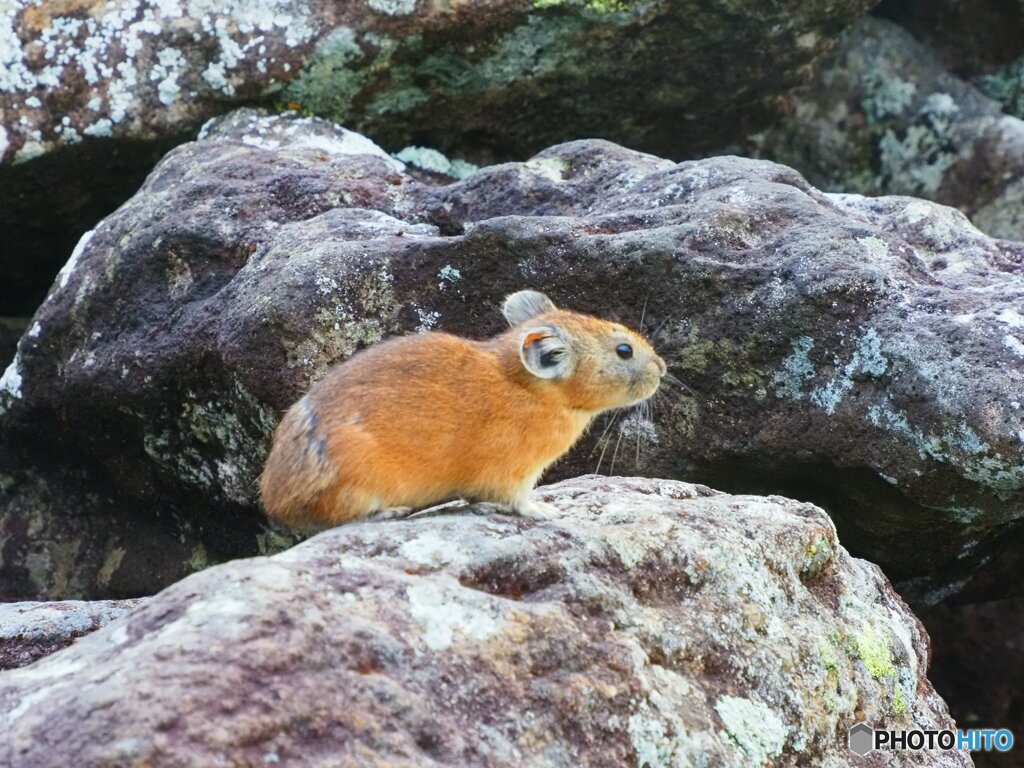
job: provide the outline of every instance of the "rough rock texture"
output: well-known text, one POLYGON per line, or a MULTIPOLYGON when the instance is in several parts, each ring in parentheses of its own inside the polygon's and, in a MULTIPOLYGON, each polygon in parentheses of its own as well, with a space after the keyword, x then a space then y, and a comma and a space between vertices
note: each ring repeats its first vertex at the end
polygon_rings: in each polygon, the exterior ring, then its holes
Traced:
POLYGON ((203 119, 255 101, 317 112, 374 136, 394 152, 413 143, 500 158, 525 157, 554 141, 585 136, 607 137, 677 156, 692 156, 710 142, 740 137, 763 123, 774 99, 792 87, 847 23, 867 10, 873 0, 801 0, 781 6, 769 0, 707 4, 696 0, 470 0, 453 4, 395 0, 261 0, 214 3, 207 0, 9 0, 0 14, 0 200, 0 227, 7 247, 0 254, 0 269, 15 279, 0 286, 0 315, 32 312, 79 236, 130 196, 162 153, 191 136, 203 119))
POLYGON ((954 725, 926 677, 929 640, 875 565, 848 557, 823 511, 788 499, 731 496, 673 481, 590 478, 550 485, 537 494, 562 510, 551 522, 458 514, 336 528, 278 556, 233 562, 186 578, 123 619, 30 667, 0 674, 1 764, 30 768, 59 765, 209 766, 213 765, 392 766, 479 766, 592 767, 708 765, 735 766, 971 766, 966 753, 874 753, 860 759, 846 749, 846 730, 857 721, 893 728, 950 728, 954 725))
POLYGON ((277 416, 334 362, 389 335, 436 328, 479 339, 501 330, 500 300, 524 286, 543 289, 564 306, 637 325, 643 308, 661 354, 696 394, 665 387, 650 420, 635 412, 597 426, 552 476, 567 477, 600 467, 691 479, 742 492, 778 492, 823 503, 834 514, 847 545, 882 565, 910 599, 924 602, 1004 595, 1019 589, 1024 537, 1024 314, 1024 245, 995 241, 976 231, 957 211, 914 199, 822 195, 788 167, 730 157, 676 164, 595 140, 555 146, 524 164, 496 165, 443 188, 421 184, 398 171, 393 160, 313 148, 275 118, 274 150, 254 145, 247 119, 242 143, 211 125, 212 139, 179 147, 159 165, 138 195, 84 238, 20 343, 20 354, 0 381, 0 525, 5 532, 0 579, 9 598, 147 595, 209 562, 270 551, 284 542, 256 510, 256 482, 277 416))
POLYGON ((933 654, 929 677, 944 700, 949 703, 951 714, 961 728, 1010 728, 1018 742, 1011 751, 974 752, 972 756, 977 768, 1017 768, 1020 764, 1020 734, 1024 734, 1024 601, 1017 599, 962 606, 940 606, 924 611, 921 617, 933 644, 933 654))
POLYGON ((78 638, 97 630, 143 603, 143 598, 117 601, 18 602, 0 604, 0 670, 24 666, 71 644, 78 638))
POLYGON ((929 51, 898 26, 880 19, 866 18, 852 25, 842 36, 836 50, 819 64, 814 80, 793 99, 789 116, 776 126, 751 138, 757 154, 796 167, 821 189, 868 194, 900 194, 920 196, 962 209, 981 230, 997 237, 1024 240, 1024 121, 1001 112, 1001 107, 970 84, 948 73, 929 51))

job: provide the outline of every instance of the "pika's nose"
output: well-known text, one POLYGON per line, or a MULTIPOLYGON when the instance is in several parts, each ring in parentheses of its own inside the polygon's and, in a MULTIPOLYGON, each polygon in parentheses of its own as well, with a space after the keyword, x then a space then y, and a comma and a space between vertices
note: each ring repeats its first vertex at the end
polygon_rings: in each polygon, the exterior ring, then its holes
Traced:
POLYGON ((654 358, 654 360, 659 371, 659 376, 663 377, 667 374, 667 367, 665 363, 661 357, 656 355, 654 358))

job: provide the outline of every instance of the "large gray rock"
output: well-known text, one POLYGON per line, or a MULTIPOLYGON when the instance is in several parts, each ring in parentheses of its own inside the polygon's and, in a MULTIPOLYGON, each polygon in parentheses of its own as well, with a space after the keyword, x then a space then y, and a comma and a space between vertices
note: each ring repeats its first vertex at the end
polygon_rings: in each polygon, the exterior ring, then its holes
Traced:
POLYGON ((330 0, 273 0, 215 3, 202 0, 77 0, 59 3, 9 0, 0 16, 0 200, 0 225, 6 247, 0 254, 0 314, 30 314, 79 236, 131 195, 162 153, 191 136, 202 121, 241 104, 270 103, 328 116, 381 140, 393 152, 413 142, 487 157, 525 157, 553 142, 581 136, 603 136, 677 156, 689 156, 726 137, 738 138, 764 123, 774 99, 796 84, 807 66, 829 47, 837 32, 872 5, 872 0, 801 0, 783 7, 770 0, 709 4, 691 0, 468 0, 457 4, 395 0, 338 3, 330 0))
POLYGON ((303 135, 297 118, 253 122, 250 116, 209 128, 211 139, 179 147, 160 164, 137 196, 85 237, 36 315, 0 385, 0 500, 5 531, 1 578, 8 597, 130 596, 149 593, 212 561, 272 551, 284 542, 257 511, 256 483, 277 416, 334 362, 389 335, 436 328, 472 337, 488 336, 504 326, 498 308, 505 293, 525 287, 541 288, 566 307, 638 324, 643 309, 660 353, 696 394, 664 387, 651 420, 637 412, 598 425, 552 476, 570 476, 602 467, 659 476, 697 478, 728 490, 775 492, 823 502, 834 516, 848 546, 880 563, 914 602, 1008 594, 1019 590, 1024 510, 1024 314, 1023 246, 986 238, 954 210, 916 199, 826 196, 783 165, 728 157, 678 164, 594 140, 555 146, 525 163, 493 166, 446 187, 418 183, 385 156, 343 154, 347 142, 303 135))
POLYGON ((536 494, 561 510, 551 522, 458 513, 409 521, 355 524, 328 531, 284 554, 212 567, 171 587, 128 616, 27 668, 0 673, 0 764, 22 768, 227 765, 556 767, 669 766, 971 766, 966 752, 875 752, 862 758, 847 750, 846 731, 857 722, 894 729, 945 729, 955 727, 927 679, 928 641, 920 626, 875 566, 848 556, 823 510, 782 498, 737 497, 673 481, 590 477, 548 486, 536 494))
POLYGON ((899 194, 920 196, 962 209, 981 230, 996 237, 1024 240, 1024 120, 1003 113, 1002 107, 969 83, 949 73, 935 57, 903 29, 882 19, 864 18, 844 32, 835 51, 818 64, 813 82, 792 99, 789 116, 751 140, 759 155, 792 165, 822 189, 870 194, 899 194))

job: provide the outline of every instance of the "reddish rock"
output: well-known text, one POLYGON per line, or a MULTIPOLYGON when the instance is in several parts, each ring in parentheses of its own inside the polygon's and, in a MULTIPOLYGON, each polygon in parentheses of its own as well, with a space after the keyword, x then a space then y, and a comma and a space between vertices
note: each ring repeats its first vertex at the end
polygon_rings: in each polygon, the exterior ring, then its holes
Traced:
POLYGON ((857 721, 888 728, 950 729, 954 725, 926 677, 928 641, 916 620, 875 566, 847 555, 822 509, 778 497, 738 497, 674 481, 587 477, 545 487, 536 494, 561 510, 550 522, 474 515, 468 510, 406 521, 354 524, 330 530, 276 557, 235 561, 188 577, 125 617, 27 668, 0 673, 0 764, 28 767, 271 765, 355 767, 510 766, 605 768, 706 764, 726 766, 971 766, 965 752, 874 752, 859 758, 847 749, 846 732, 857 721))

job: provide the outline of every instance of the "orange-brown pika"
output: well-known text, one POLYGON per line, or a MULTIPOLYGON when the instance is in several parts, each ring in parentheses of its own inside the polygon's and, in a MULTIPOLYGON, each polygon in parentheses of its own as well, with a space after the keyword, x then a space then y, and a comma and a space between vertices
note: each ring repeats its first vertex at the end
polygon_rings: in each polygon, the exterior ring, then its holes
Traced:
POLYGON ((527 516, 546 517, 545 508, 527 498, 543 471, 572 446, 599 412, 640 402, 655 392, 667 367, 645 339, 620 324, 557 308, 545 294, 526 290, 507 296, 502 311, 512 328, 490 340, 474 341, 442 333, 426 333, 394 339, 362 351, 335 367, 287 412, 277 429, 259 488, 268 514, 296 528, 323 528, 363 518, 377 511, 406 507, 417 508, 459 497, 494 503, 505 510, 527 516))

